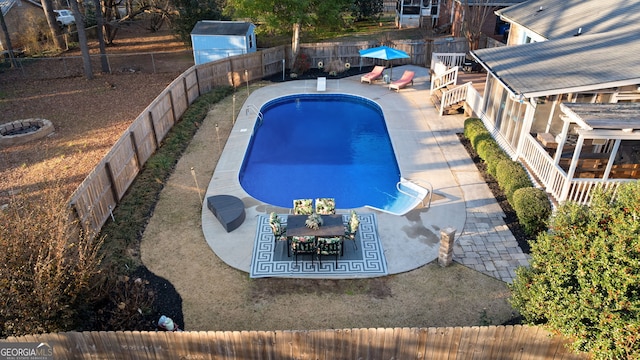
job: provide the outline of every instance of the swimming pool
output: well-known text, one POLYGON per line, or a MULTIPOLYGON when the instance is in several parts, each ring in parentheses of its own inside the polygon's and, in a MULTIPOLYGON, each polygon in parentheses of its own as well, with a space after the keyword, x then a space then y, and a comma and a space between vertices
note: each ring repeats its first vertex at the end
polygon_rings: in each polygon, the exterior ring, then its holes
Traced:
POLYGON ((341 209, 356 208, 366 206, 401 215, 416 206, 416 200, 421 194, 413 188, 402 185, 400 172, 381 109, 374 101, 360 97, 341 94, 297 94, 274 99, 263 105, 257 118, 239 174, 239 181, 244 190, 253 197, 263 202, 280 207, 291 207, 293 199, 328 197, 335 198, 337 207, 341 209))

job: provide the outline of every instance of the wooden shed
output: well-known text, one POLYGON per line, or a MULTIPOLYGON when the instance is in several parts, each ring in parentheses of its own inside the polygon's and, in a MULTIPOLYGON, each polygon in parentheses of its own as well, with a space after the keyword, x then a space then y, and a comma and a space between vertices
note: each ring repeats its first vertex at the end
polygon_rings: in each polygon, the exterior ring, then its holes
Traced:
POLYGON ((255 52, 257 48, 255 34, 255 27, 252 23, 239 21, 224 21, 202 20, 195 25, 191 33, 192 46, 194 55, 194 60, 196 65, 213 61, 232 56, 255 52))

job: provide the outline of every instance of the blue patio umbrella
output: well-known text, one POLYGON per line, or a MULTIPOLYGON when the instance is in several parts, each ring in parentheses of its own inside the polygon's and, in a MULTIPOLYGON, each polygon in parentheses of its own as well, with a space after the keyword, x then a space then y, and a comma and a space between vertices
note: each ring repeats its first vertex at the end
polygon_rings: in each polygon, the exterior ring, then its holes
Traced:
MULTIPOLYGON (((388 60, 407 58, 411 57, 405 52, 401 50, 396 49, 385 46, 381 46, 373 48, 358 50, 361 57, 380 59, 390 61, 388 60)), ((390 77, 392 77, 392 66, 391 64, 390 77)))

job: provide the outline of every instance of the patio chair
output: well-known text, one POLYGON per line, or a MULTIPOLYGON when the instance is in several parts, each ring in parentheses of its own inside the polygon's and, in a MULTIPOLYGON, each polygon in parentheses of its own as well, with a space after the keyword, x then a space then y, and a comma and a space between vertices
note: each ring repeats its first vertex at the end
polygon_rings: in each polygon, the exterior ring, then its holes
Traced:
POLYGON ((275 240, 275 241, 277 245, 277 241, 285 241, 286 239, 286 226, 282 225, 282 224, 281 220, 275 212, 271 212, 269 220, 269 224, 272 230, 275 240))
POLYGON ((366 82, 370 84, 375 80, 379 79, 383 74, 383 72, 385 68, 384 66, 375 66, 373 70, 370 72, 362 76, 360 80, 362 84, 362 82, 366 82))
POLYGON ((315 211, 317 214, 324 215, 330 215, 335 214, 335 199, 333 198, 317 198, 315 201, 315 211))
POLYGON ((353 243, 355 250, 357 250, 356 237, 360 222, 357 213, 353 210, 352 209, 349 220, 345 226, 345 239, 353 241, 353 243))
POLYGON ((297 199, 293 201, 293 214, 296 215, 311 215, 313 212, 313 199, 297 199))
POLYGON ((405 70, 402 76, 399 80, 394 81, 389 84, 389 89, 395 89, 397 93, 402 88, 403 88, 409 84, 413 85, 413 79, 415 75, 415 72, 411 71, 405 70))
POLYGON ((297 266, 297 261, 298 255, 305 254, 311 254, 311 260, 313 264, 313 256, 317 251, 317 247, 316 238, 313 236, 292 236, 291 239, 290 248, 291 252, 295 257, 295 262, 297 266))
POLYGON ((338 255, 343 255, 342 247, 343 239, 340 237, 331 237, 327 238, 317 238, 317 252, 320 265, 322 260, 322 256, 327 256, 334 255, 336 267, 338 266, 338 255))

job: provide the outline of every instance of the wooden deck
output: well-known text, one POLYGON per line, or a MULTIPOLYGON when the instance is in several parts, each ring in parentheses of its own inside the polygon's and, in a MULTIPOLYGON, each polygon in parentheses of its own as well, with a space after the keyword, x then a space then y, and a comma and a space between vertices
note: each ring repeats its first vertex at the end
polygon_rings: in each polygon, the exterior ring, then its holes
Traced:
POLYGON ((474 89, 480 94, 484 94, 486 82, 487 72, 470 72, 458 71, 457 85, 461 85, 471 81, 474 89))

